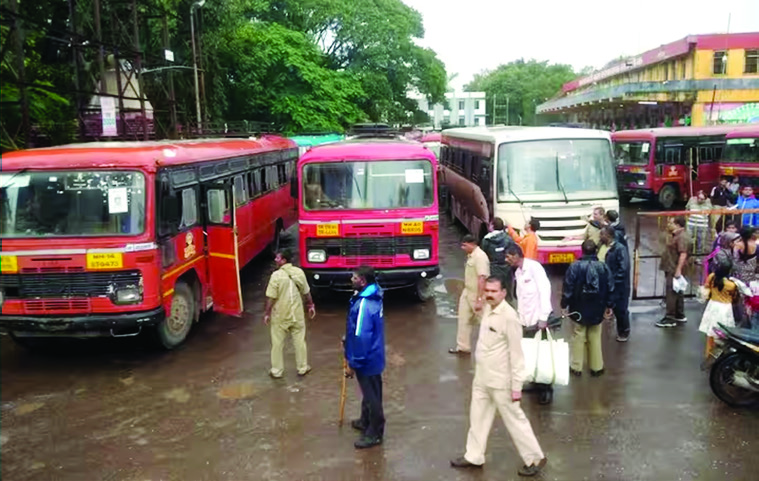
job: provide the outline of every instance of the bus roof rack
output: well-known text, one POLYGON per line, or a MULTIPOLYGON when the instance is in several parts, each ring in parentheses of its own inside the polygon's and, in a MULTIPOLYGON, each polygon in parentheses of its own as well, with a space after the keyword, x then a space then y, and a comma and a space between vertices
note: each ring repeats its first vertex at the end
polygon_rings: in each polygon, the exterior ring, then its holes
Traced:
POLYGON ((347 134, 349 137, 356 138, 386 138, 391 137, 391 138, 400 136, 399 131, 383 123, 361 123, 352 125, 347 134))

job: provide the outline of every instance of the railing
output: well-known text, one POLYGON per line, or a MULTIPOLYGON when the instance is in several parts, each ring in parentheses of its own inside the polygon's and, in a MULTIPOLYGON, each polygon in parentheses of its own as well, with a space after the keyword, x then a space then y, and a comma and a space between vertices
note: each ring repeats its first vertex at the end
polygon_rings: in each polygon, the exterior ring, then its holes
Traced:
MULTIPOLYGON (((664 299, 665 293, 659 286, 659 277, 663 277, 660 269, 661 253, 666 247, 666 229, 669 219, 681 216, 686 218, 686 227, 693 239, 690 257, 696 262, 688 261, 692 268, 688 274, 689 290, 685 297, 694 297, 705 276, 705 271, 709 268, 702 260, 712 252, 712 247, 716 237, 715 225, 722 216, 724 222, 735 220, 741 230, 743 215, 759 214, 759 209, 721 209, 651 212, 638 212, 635 223, 635 239, 632 263, 633 273, 632 300, 664 299), (704 228, 687 221, 694 215, 708 215, 708 226, 704 228), (642 238, 642 230, 650 232, 655 218, 656 223, 654 232, 656 237, 651 244, 651 238, 642 238)), ((662 278, 661 287, 665 284, 662 278)))

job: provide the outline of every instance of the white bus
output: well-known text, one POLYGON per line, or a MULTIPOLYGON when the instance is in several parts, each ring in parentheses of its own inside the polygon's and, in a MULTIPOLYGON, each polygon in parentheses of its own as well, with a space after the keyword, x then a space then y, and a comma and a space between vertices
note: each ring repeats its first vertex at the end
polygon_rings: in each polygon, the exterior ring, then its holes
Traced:
POLYGON ((619 208, 618 195, 610 136, 607 132, 585 129, 542 127, 513 127, 495 126, 451 129, 443 132, 440 160, 443 165, 440 182, 447 187, 449 216, 458 219, 474 235, 484 236, 490 220, 498 216, 518 231, 533 217, 540 221, 539 240, 539 262, 544 263, 569 263, 580 257, 580 241, 563 241, 569 236, 580 236, 594 207, 602 207, 606 210, 619 208))

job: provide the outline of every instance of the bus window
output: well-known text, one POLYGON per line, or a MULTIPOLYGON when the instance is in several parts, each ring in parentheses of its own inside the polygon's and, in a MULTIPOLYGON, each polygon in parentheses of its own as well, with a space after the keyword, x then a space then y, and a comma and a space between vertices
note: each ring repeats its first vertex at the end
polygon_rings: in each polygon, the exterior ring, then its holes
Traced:
POLYGON ((208 219, 210 223, 219 224, 227 224, 231 223, 231 213, 225 191, 220 189, 212 189, 207 191, 208 209, 208 219))
POLYGON ((182 206, 181 204, 182 219, 180 225, 180 230, 186 228, 194 226, 198 223, 198 213, 197 194, 195 188, 187 188, 182 191, 182 206))
POLYGON ((268 187, 267 182, 266 168, 262 168, 260 169, 259 170, 259 178, 260 178, 258 187, 259 187, 258 193, 262 193, 266 192, 270 189, 266 188, 268 187))
POLYGON ((236 203, 237 207, 246 203, 248 199, 244 181, 242 175, 237 175, 239 176, 234 177, 234 191, 236 203))

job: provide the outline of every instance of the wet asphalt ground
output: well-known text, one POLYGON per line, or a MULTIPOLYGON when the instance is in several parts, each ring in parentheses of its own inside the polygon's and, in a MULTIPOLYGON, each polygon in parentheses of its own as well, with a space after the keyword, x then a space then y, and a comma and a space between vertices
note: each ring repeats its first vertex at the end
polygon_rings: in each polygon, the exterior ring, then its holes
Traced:
MULTIPOLYGON (((285 380, 269 379, 269 335, 261 320, 266 282, 274 265, 262 258, 243 270, 246 314, 240 319, 216 315, 205 316, 181 350, 159 353, 141 338, 58 343, 51 352, 30 353, 14 345, 6 336, 0 340, 0 474, 3 480, 517 480, 516 469, 522 464, 499 418, 493 425, 484 470, 452 470, 447 460, 464 452, 473 366, 470 358, 449 355, 456 333, 456 300, 462 286, 464 254, 457 245, 462 231, 447 224, 441 230, 442 277, 435 282, 436 298, 423 305, 400 293, 388 293, 385 304, 388 367, 385 373, 386 436, 384 445, 365 451, 354 450, 355 431, 337 425, 341 372, 340 340, 348 298, 339 294, 320 300, 307 336, 312 373, 302 379, 296 375, 292 348, 287 346, 285 380)), ((658 301, 632 302, 632 336, 627 344, 616 343, 613 325, 604 327, 605 376, 572 378, 568 387, 556 387, 554 403, 540 407, 534 394, 526 393, 522 405, 550 462, 539 480, 759 480, 759 412, 730 409, 717 400, 709 389, 708 374, 700 369, 704 339, 697 329, 703 305, 687 302, 688 324, 680 328, 661 330, 652 325, 663 313, 658 301)), ((346 422, 359 414, 360 393, 354 379, 349 383, 346 422)), ((654 249, 656 221, 644 222, 643 245, 654 249)), ((550 268, 557 308, 563 269, 550 268)), ((647 269, 639 282, 653 291, 655 268, 647 269)), ((631 232, 636 209, 626 209, 622 215, 631 232)))

